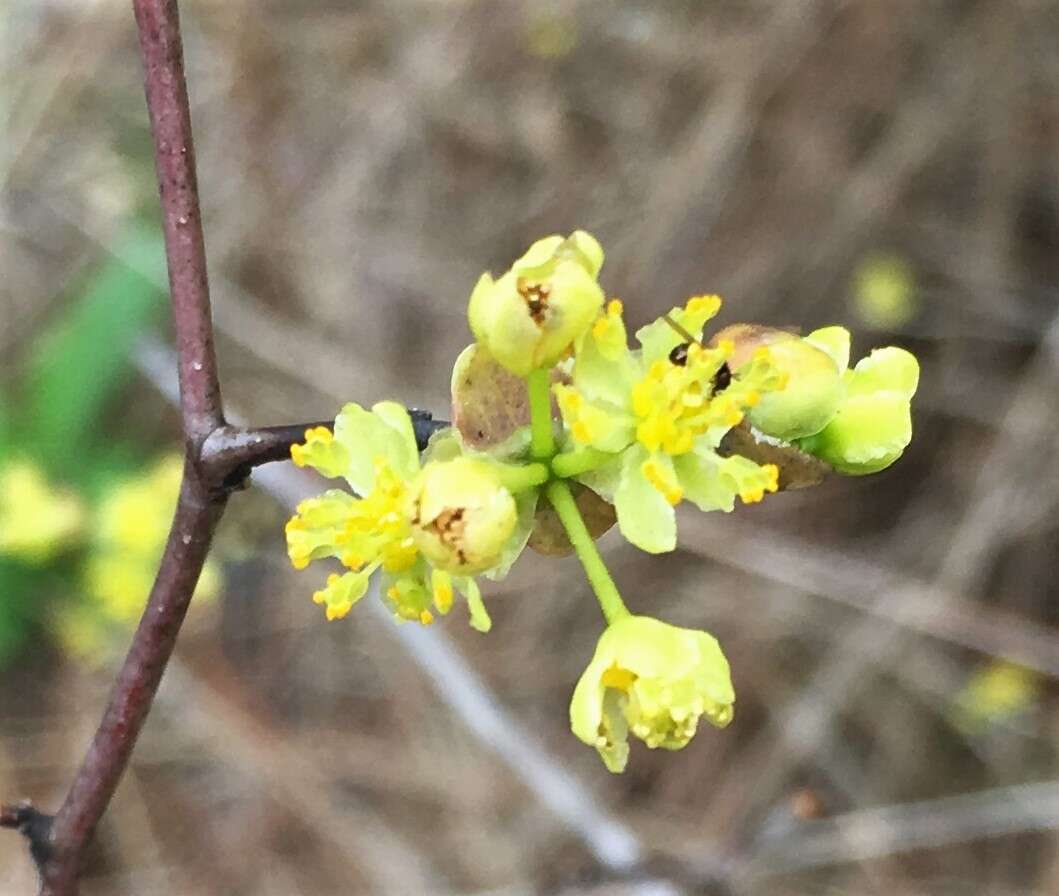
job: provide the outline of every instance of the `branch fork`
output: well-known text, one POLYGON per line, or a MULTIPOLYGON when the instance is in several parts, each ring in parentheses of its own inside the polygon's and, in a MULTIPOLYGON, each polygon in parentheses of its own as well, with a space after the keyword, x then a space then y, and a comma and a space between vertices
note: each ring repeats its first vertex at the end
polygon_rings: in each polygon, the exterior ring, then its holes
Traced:
POLYGON ((246 430, 229 425, 224 418, 214 345, 206 263, 177 0, 133 0, 145 73, 145 93, 151 121, 177 346, 185 461, 178 504, 155 582, 100 724, 62 804, 53 817, 25 802, 0 808, 0 827, 18 830, 26 837, 40 873, 40 896, 75 896, 86 848, 124 772, 166 668, 229 494, 243 485, 253 466, 289 457, 291 443, 301 440, 305 425, 246 430))

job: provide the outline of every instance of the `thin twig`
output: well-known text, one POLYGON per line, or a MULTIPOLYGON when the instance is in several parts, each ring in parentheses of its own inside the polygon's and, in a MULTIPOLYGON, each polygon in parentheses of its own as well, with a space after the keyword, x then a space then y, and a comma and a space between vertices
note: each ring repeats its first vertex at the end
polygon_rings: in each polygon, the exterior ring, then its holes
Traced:
POLYGON ((207 270, 187 89, 185 79, 177 0, 133 0, 145 74, 145 92, 151 124, 161 199, 168 272, 176 331, 182 411, 185 433, 198 446, 218 427, 224 423, 213 338, 207 270))
MULTIPOLYGON (((160 566, 145 609, 97 732, 55 818, 24 804, 2 810, 0 826, 18 829, 26 836, 41 874, 41 896, 76 896, 83 854, 121 779, 155 697, 230 492, 241 485, 253 466, 289 457, 291 444, 303 438, 306 425, 247 430, 227 425, 223 413, 212 328, 207 270, 177 4, 176 0, 133 0, 145 72, 145 92, 152 127, 177 347, 177 363, 185 452, 183 478, 176 511, 160 566)), ((418 441, 424 445, 431 432, 443 425, 421 412, 412 412, 418 441)))
POLYGON ((173 524, 151 593, 102 720, 84 760, 57 815, 52 830, 52 854, 43 867, 42 895, 61 896, 77 893, 76 880, 80 857, 122 776, 154 698, 175 643, 212 540, 213 532, 226 504, 226 495, 206 490, 191 464, 187 463, 173 524))
POLYGON ((50 852, 50 833, 53 819, 49 816, 38 811, 26 800, 14 805, 5 805, 0 808, 0 828, 16 829, 27 838, 32 856, 38 867, 42 867, 50 852))
MULTIPOLYGON (((275 461, 290 460, 291 446, 303 440, 307 429, 318 427, 333 429, 333 420, 259 428, 245 428, 227 424, 213 431, 201 448, 201 463, 211 480, 220 482, 225 489, 239 488, 252 468, 275 461)), ((417 444, 420 451, 425 449, 433 433, 450 425, 448 421, 434 419, 430 412, 412 408, 409 411, 417 444)))
POLYGON ((153 134, 177 346, 185 454, 184 474, 174 520, 148 602, 98 729, 58 814, 48 822, 47 847, 43 849, 31 826, 17 825, 28 837, 41 870, 41 896, 74 896, 83 853, 121 778, 151 706, 180 629, 227 498, 227 473, 221 464, 201 465, 202 447, 211 434, 224 424, 212 331, 206 265, 176 0, 133 0, 145 71, 145 90, 153 134))
POLYGON ((865 861, 910 851, 937 848, 991 837, 1059 829, 1059 781, 1045 781, 962 794, 928 801, 893 805, 856 811, 826 819, 802 823, 789 834, 763 847, 744 870, 748 878, 786 874, 799 870, 854 861, 865 861))

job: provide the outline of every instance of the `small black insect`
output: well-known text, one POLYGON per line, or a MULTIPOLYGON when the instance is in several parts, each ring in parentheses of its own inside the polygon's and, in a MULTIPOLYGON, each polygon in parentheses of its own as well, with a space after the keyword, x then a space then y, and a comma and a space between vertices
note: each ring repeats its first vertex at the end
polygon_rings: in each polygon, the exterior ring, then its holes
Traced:
MULTIPOLYGON (((694 343, 701 347, 702 343, 691 334, 681 325, 667 314, 662 317, 677 333, 689 340, 674 347, 670 352, 668 357, 670 362, 676 366, 686 366, 690 347, 694 343)), ((732 380, 732 373, 727 363, 722 363, 712 378, 712 394, 717 394, 728 388, 732 380)))
POLYGON ((732 380, 732 373, 727 363, 722 363, 712 378, 712 384, 713 394, 720 393, 730 385, 732 380))
POLYGON ((686 366, 688 358, 688 353, 691 343, 683 343, 674 347, 669 354, 669 361, 676 366, 686 366))

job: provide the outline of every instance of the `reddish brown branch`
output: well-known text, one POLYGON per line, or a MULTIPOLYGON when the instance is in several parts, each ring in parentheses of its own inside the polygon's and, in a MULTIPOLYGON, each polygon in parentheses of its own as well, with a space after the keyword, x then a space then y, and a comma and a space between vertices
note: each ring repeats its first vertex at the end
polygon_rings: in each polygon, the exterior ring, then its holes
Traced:
POLYGON ((187 89, 185 79, 177 0, 133 0, 145 74, 145 92, 152 130, 163 217, 163 223, 172 305, 176 321, 181 403, 185 433, 197 447, 223 420, 212 328, 207 271, 187 89))
POLYGON ((179 501, 157 577, 101 722, 61 808, 52 820, 25 804, 5 814, 3 823, 20 828, 29 839, 41 873, 41 895, 72 896, 78 891, 78 875, 86 847, 121 778, 151 706, 172 651, 227 498, 225 483, 231 472, 223 463, 204 464, 202 447, 213 432, 225 427, 213 343, 206 265, 176 0, 133 0, 145 71, 145 91, 153 134, 178 355, 179 378, 186 457, 179 501))
MULTIPOLYGON (((225 424, 213 340, 206 263, 176 0, 133 0, 145 72, 145 90, 153 136, 177 346, 185 460, 180 496, 162 560, 145 609, 99 727, 63 803, 54 817, 39 812, 27 803, 0 808, 0 827, 14 828, 25 834, 41 875, 41 896, 75 896, 84 852, 124 772, 166 668, 230 491, 240 485, 253 466, 289 457, 291 444, 304 438, 305 425, 246 430, 225 424)), ((444 425, 422 412, 411 411, 421 448, 432 431, 444 425)))
MULTIPOLYGON (((185 458, 181 491, 165 550, 145 609, 96 734, 61 807, 54 817, 39 812, 27 803, 0 808, 0 825, 24 833, 41 874, 41 896, 75 896, 84 852, 124 772, 165 671, 230 491, 240 485, 253 466, 289 457, 291 444, 304 438, 305 425, 246 430, 225 424, 212 333, 206 262, 176 0, 133 0, 145 72, 145 90, 153 136, 177 347, 185 458)), ((431 420, 429 413, 412 411, 417 440, 422 448, 432 431, 446 424, 431 420)))
POLYGON ((74 893, 80 857, 121 778, 151 706, 178 635, 226 499, 203 485, 190 464, 186 464, 180 499, 157 576, 140 623, 97 732, 67 796, 52 824, 52 853, 44 865, 42 893, 57 894, 74 893))
POLYGON ((216 429, 202 446, 202 465, 221 486, 229 490, 240 488, 248 477, 252 468, 270 462, 290 459, 290 446, 304 440, 307 429, 319 426, 333 428, 333 421, 322 421, 312 423, 248 429, 227 425, 216 429))

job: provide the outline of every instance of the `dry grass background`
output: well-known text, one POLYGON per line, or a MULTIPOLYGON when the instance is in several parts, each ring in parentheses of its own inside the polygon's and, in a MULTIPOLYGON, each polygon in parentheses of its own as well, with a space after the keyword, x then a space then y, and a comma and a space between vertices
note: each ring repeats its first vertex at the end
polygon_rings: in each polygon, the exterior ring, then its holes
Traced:
MULTIPOLYGON (((598 802, 633 831, 652 858, 639 879, 619 882, 437 695, 452 684, 444 667, 425 674, 368 612, 328 626, 308 598, 313 579, 287 571, 281 543, 283 512, 260 492, 238 498, 221 534, 243 546, 222 605, 196 618, 104 827, 90 892, 212 894, 448 893, 1049 894, 1059 891, 1059 710, 1057 389, 1059 380, 1059 5, 1052 0, 813 2, 560 2, 190 0, 182 6, 223 380, 229 402, 260 423, 328 417, 341 400, 389 397, 444 412, 448 365, 467 340, 464 302, 479 271, 499 268, 539 234, 585 226, 609 251, 604 280, 637 325, 696 291, 726 296, 722 320, 856 324, 849 279, 867 252, 896 251, 915 268, 922 311, 898 333, 858 329, 858 350, 897 340, 923 360, 916 440, 900 466, 871 480, 841 480, 725 516, 683 519, 678 553, 644 558, 608 536, 602 544, 632 604, 672 621, 710 628, 727 646, 740 696, 736 722, 676 754, 636 753, 625 777, 610 777, 565 726, 567 698, 598 634, 599 618, 575 564, 524 557, 512 579, 489 590, 495 630, 481 638, 452 617, 444 627, 501 703, 598 802), (949 723, 951 696, 990 655, 1009 656, 1043 671, 1041 698, 1017 722, 968 738, 949 723)), ((12 360, 83 269, 109 250, 128 215, 155 191, 134 31, 127 4, 113 0, 9 0, 3 6, 0 97, 7 111, 0 170, 0 346, 12 360)), ((43 661, 0 682, 0 792, 54 803, 97 720, 111 674, 43 661)), ((31 893, 32 872, 15 837, 0 838, 0 891, 31 893)), ((147 383, 137 386, 130 416, 155 437, 161 400, 147 383)))

